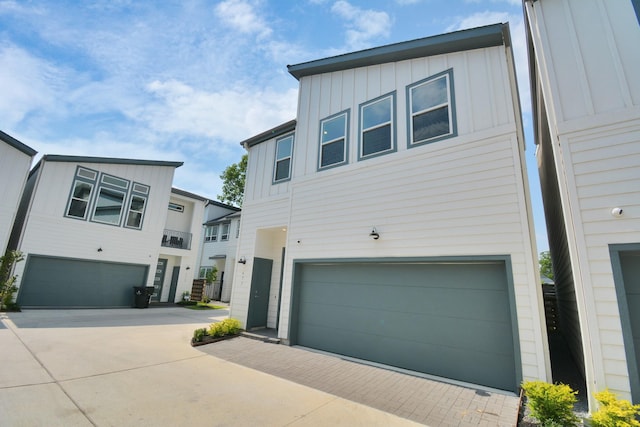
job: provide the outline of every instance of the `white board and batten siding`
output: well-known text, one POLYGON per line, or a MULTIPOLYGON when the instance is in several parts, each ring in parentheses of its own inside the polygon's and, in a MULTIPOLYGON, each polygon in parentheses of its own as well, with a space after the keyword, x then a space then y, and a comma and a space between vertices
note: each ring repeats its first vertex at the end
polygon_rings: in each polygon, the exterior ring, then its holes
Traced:
POLYGON ((21 197, 28 175, 32 160, 32 156, 22 151, 0 139, 0 199, 2 202, 0 204, 0 255, 3 255, 8 243, 12 228, 17 212, 21 197))
MULTIPOLYGON (((175 167, 147 165, 58 161, 44 161, 40 163, 38 172, 31 177, 37 180, 20 244, 20 250, 26 254, 44 255, 82 259, 150 265, 155 267, 160 247, 160 242, 166 219, 167 209, 175 167), (150 186, 142 227, 139 231, 121 227, 65 217, 69 197, 78 165, 97 171, 150 186)), ((20 281, 25 263, 19 263, 16 268, 20 281)), ((153 286, 153 269, 150 269, 147 286, 153 286)))
MULTIPOLYGON (((489 255, 510 255, 512 269, 523 376, 527 379, 550 379, 544 323, 528 194, 519 116, 511 88, 515 78, 506 61, 511 52, 499 46, 301 77, 291 182, 271 184, 274 164, 275 139, 250 147, 239 257, 254 255, 257 230, 281 227, 287 227, 287 251, 284 268, 279 336, 287 338, 294 259, 482 256, 489 255), (408 149, 406 86, 449 69, 453 70, 458 137, 408 149), (358 114, 359 104, 396 91, 396 152, 358 161, 358 114), (319 128, 322 119, 350 108, 348 164, 318 172, 319 128), (374 225, 382 237, 376 241, 368 236, 374 225)), ((249 261, 246 266, 239 265, 236 270, 232 311, 243 317, 249 297, 251 269, 249 261)), ((273 326, 277 301, 270 305, 268 328, 273 326)))
POLYGON ((581 314, 581 329, 584 345, 587 382, 590 394, 607 387, 626 398, 630 398, 630 387, 609 249, 609 244, 640 243, 640 78, 640 53, 640 26, 631 1, 568 0, 527 2, 526 11, 531 28, 541 89, 547 110, 554 155, 560 178, 559 183, 564 214, 567 222, 568 240, 576 282, 578 310, 581 314), (617 218, 610 212, 617 207, 623 208, 624 216, 617 218))

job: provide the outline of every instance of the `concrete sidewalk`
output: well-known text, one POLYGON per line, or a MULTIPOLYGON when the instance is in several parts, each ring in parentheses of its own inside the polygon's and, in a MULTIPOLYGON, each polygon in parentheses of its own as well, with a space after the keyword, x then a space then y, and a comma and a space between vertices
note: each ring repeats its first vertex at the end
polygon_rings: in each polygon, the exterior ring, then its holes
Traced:
POLYGON ((193 330, 229 316, 227 310, 193 311, 179 307, 142 310, 130 309, 106 310, 34 310, 17 313, 1 314, 0 345, 0 425, 5 426, 319 426, 331 425, 358 426, 392 426, 417 425, 407 419, 275 376, 212 356, 189 345, 193 330))

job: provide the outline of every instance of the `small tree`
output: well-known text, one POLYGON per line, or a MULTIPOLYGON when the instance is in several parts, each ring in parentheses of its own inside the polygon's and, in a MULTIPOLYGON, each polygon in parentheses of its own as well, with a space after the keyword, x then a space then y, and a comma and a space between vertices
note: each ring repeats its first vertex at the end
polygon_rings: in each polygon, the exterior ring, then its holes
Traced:
POLYGON ((539 262, 540 274, 549 278, 552 279, 554 278, 553 269, 552 263, 549 251, 544 251, 539 254, 539 262))
POLYGON ((217 196, 219 200, 224 203, 228 203, 235 206, 241 207, 243 202, 244 189, 245 185, 246 173, 248 159, 248 155, 244 154, 239 162, 231 165, 226 168, 220 176, 223 181, 222 194, 217 196))
POLYGON ((0 257, 0 310, 17 310, 18 306, 13 301, 14 294, 17 290, 15 283, 17 276, 12 274, 13 266, 24 259, 23 254, 18 251, 7 251, 4 256, 0 257))
POLYGON ((212 284, 217 280, 217 274, 218 270, 216 266, 213 266, 211 270, 207 272, 205 278, 207 282, 207 283, 212 284))
POLYGON ((577 400, 576 395, 578 392, 571 389, 570 385, 560 384, 552 384, 541 381, 526 381, 522 385, 526 395, 531 415, 539 420, 542 426, 574 426, 578 423, 579 419, 572 411, 577 400))

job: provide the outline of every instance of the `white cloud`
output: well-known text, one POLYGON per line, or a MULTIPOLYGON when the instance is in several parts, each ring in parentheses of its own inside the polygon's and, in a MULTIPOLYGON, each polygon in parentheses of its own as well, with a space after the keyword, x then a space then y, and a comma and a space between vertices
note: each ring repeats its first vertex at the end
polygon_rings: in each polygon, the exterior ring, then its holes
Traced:
MULTIPOLYGON (((296 116, 297 90, 293 89, 284 92, 246 87, 230 88, 215 93, 196 89, 178 80, 156 81, 149 84, 147 88, 157 101, 130 113, 138 121, 145 122, 150 128, 162 133, 171 133, 212 138, 228 144, 236 144, 241 140, 263 131, 278 124, 288 121, 296 116)), ((221 146, 216 149, 225 150, 221 146)))
POLYGON ((513 14, 506 12, 497 12, 485 11, 457 19, 456 23, 447 28, 447 31, 454 31, 498 23, 503 23, 508 22, 510 26, 510 31, 518 84, 518 89, 520 94, 521 106, 523 112, 527 114, 531 113, 531 98, 529 82, 529 73, 525 30, 522 16, 513 14))
POLYGON ((363 9, 352 5, 348 2, 344 0, 339 0, 333 4, 331 10, 340 17, 347 21, 347 30, 346 35, 347 49, 352 50, 359 50, 369 47, 372 40, 378 37, 388 37, 391 29, 391 19, 387 13, 379 11, 363 9))
POLYGON ((218 4, 215 9, 216 13, 222 21, 236 30, 242 33, 251 34, 256 34, 260 37, 265 37, 270 35, 272 31, 262 18, 256 14, 254 8, 249 2, 241 0, 227 0, 218 4))
POLYGON ((55 104, 58 93, 55 88, 62 73, 48 62, 34 56, 16 46, 6 45, 0 45, 0 83, 0 93, 0 116, 3 122, 3 126, 11 127, 24 119, 26 115, 35 110, 44 109, 50 109, 55 104))

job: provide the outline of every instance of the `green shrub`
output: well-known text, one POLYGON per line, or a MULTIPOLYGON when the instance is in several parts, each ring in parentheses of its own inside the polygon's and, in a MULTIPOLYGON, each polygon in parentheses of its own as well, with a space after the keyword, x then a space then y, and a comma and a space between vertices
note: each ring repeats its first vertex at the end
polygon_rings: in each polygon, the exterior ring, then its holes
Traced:
POLYGON ((574 405, 577 400, 576 395, 578 392, 572 390, 570 386, 563 384, 552 384, 541 381, 530 381, 522 384, 522 387, 525 391, 530 411, 532 416, 539 420, 542 426, 551 426, 556 425, 569 426, 573 426, 577 424, 579 419, 573 412, 574 405))
POLYGON ((196 342, 202 342, 204 338, 207 334, 207 329, 205 328, 199 328, 194 331, 193 340, 196 342))
POLYGON ((640 427, 640 423, 636 418, 640 413, 640 405, 633 405, 627 400, 619 400, 616 395, 607 389, 593 395, 599 403, 600 407, 592 416, 591 422, 594 427, 640 427))
POLYGON ((235 335, 241 330, 241 326, 240 322, 236 319, 229 318, 217 323, 212 323, 209 328, 208 334, 213 337, 220 337, 228 335, 235 335))
POLYGON ((0 310, 6 309, 8 311, 20 311, 19 307, 13 300, 14 295, 17 290, 15 283, 17 276, 12 275, 12 270, 15 264, 23 260, 24 258, 23 254, 18 251, 7 251, 0 259, 0 310))

